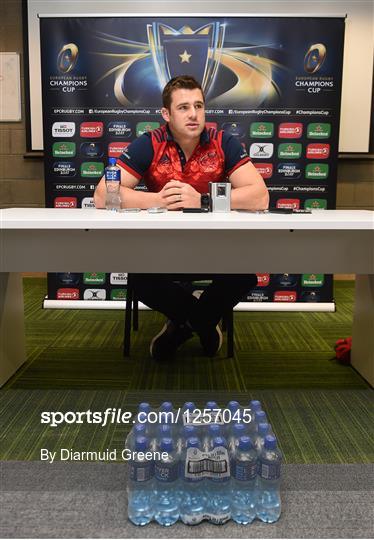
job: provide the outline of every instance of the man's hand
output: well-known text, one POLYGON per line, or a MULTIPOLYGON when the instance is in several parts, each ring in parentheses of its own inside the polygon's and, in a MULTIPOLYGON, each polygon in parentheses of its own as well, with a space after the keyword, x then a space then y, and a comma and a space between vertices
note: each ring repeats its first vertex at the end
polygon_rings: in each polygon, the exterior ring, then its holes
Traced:
POLYGON ((159 193, 162 203, 161 205, 166 207, 169 210, 180 210, 184 208, 197 208, 201 207, 201 196, 199 192, 194 189, 191 185, 175 180, 170 180, 159 193))

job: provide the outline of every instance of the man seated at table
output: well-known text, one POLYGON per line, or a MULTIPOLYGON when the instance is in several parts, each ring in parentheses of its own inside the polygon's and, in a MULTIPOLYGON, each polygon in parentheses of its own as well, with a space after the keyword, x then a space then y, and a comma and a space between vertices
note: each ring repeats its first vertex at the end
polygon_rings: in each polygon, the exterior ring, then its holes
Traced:
MULTIPOLYGON (((209 189, 209 183, 228 180, 231 184, 231 209, 263 210, 268 207, 269 200, 268 191, 262 178, 251 162, 246 151, 235 137, 223 131, 205 127, 205 100, 201 86, 195 79, 189 76, 178 76, 169 81, 162 93, 163 106, 161 113, 166 125, 142 135, 131 143, 117 161, 121 169, 121 179, 120 194, 122 207, 147 209, 153 207, 162 207, 175 211, 185 208, 198 208, 204 205, 209 189), (138 191, 134 189, 142 178, 149 192, 138 191)), ((159 360, 171 358, 182 344, 197 332, 205 355, 214 356, 222 345, 222 336, 218 324, 224 313, 233 308, 249 290, 257 285, 257 275, 228 274, 222 275, 138 274, 133 277, 138 299, 151 308, 165 314, 168 320, 160 332, 152 340, 150 350, 152 357, 159 360), (213 279, 198 299, 185 287, 184 283, 196 279, 213 279)), ((96 208, 105 208, 106 180, 102 178, 95 191, 94 199, 96 208)), ((249 244, 248 249, 255 248, 249 244)), ((206 249, 214 249, 213 245, 206 249)))

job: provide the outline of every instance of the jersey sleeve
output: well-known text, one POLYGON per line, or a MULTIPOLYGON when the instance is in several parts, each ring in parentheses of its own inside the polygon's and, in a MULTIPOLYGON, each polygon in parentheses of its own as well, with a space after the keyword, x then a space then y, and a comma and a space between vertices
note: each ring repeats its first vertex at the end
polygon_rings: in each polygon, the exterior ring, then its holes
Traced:
POLYGON ((229 176, 238 168, 246 163, 251 161, 246 150, 238 140, 238 139, 229 133, 223 132, 222 139, 222 149, 224 153, 225 157, 225 173, 229 176))
POLYGON ((123 168, 138 179, 141 179, 150 166, 154 155, 151 137, 150 133, 145 133, 136 139, 128 146, 117 160, 117 165, 123 168))

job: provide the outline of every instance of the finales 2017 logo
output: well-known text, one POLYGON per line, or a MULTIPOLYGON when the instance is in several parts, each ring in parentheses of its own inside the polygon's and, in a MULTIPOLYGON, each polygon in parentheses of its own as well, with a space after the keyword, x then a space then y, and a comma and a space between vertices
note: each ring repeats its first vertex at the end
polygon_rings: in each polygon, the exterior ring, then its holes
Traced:
POLYGON ((68 43, 63 46, 59 52, 57 58, 57 68, 59 72, 65 74, 71 72, 74 68, 76 64, 78 57, 78 53, 79 51, 77 46, 73 43, 68 43))
POLYGON ((320 69, 324 62, 326 57, 326 49, 325 45, 321 43, 317 43, 310 46, 304 57, 304 69, 307 73, 311 74, 316 73, 320 69))

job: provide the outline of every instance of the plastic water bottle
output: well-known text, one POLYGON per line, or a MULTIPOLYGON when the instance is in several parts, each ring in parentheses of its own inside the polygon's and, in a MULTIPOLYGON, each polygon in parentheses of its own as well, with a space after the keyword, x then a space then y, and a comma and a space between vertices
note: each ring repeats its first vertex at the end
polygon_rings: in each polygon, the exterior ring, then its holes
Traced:
POLYGON ((155 508, 154 518, 160 525, 167 526, 173 525, 179 518, 179 506, 180 502, 179 497, 179 459, 172 438, 162 438, 160 446, 160 452, 166 453, 167 457, 163 458, 161 454, 161 460, 155 462, 155 497, 154 510, 155 508))
POLYGON ((264 446, 265 437, 268 435, 273 435, 272 429, 270 424, 266 423, 260 423, 257 427, 257 432, 255 436, 254 437, 254 445, 258 455, 260 454, 264 446))
POLYGON ((277 446, 277 442, 275 437, 271 435, 266 435, 264 443, 264 447, 259 457, 258 498, 257 517, 264 522, 273 523, 279 519, 281 512, 280 485, 281 464, 282 456, 277 446))
POLYGON ((181 453, 185 450, 187 441, 189 438, 198 436, 197 435, 197 430, 195 426, 189 425, 185 425, 180 431, 178 441, 178 449, 181 453))
POLYGON ((136 525, 145 526, 153 519, 154 495, 153 489, 154 485, 153 475, 154 473, 154 461, 143 458, 140 453, 148 452, 149 448, 149 440, 145 437, 136 437, 134 449, 138 453, 136 458, 129 462, 130 466, 129 468, 130 476, 127 489, 128 493, 128 518, 136 525))
POLYGON ((155 451, 160 451, 160 448, 162 439, 167 438, 172 438, 172 434, 171 425, 167 424, 163 424, 161 425, 157 425, 155 433, 155 437, 154 437, 152 446, 155 451))
POLYGON ((246 436, 241 436, 233 456, 231 473, 232 477, 231 482, 231 516, 234 521, 239 524, 249 524, 255 519, 256 515, 257 497, 256 484, 258 463, 257 458, 257 453, 251 442, 250 437, 246 436))
MULTIPOLYGON (((230 519, 230 508, 231 504, 230 497, 230 470, 229 461, 227 461, 227 469, 228 475, 217 474, 215 470, 212 477, 207 478, 206 485, 207 511, 211 522, 215 524, 222 524, 230 519)), ((212 444, 213 448, 222 447, 227 448, 227 443, 224 437, 216 437, 212 444)))
POLYGON ((201 451, 201 444, 198 437, 189 437, 186 442, 186 446, 182 453, 181 465, 180 469, 181 483, 180 487, 181 491, 180 517, 184 524, 193 525, 200 523, 203 520, 207 502, 204 489, 204 478, 196 475, 195 477, 186 476, 186 462, 187 450, 190 448, 195 448, 201 451))
POLYGON ((205 451, 209 451, 213 449, 214 440, 217 436, 218 437, 222 436, 222 429, 220 425, 218 424, 211 424, 207 426, 206 430, 206 434, 204 438, 203 445, 205 451))
POLYGON ((116 164, 116 158, 109 158, 109 165, 105 169, 106 200, 105 205, 107 210, 115 211, 119 211, 121 207, 120 190, 121 177, 121 173, 120 169, 116 164))
POLYGON ((262 410, 262 406, 260 401, 258 400, 252 400, 249 402, 249 406, 251 417, 251 421, 248 425, 249 431, 250 436, 254 436, 253 435, 256 431, 257 427, 255 421, 255 413, 258 411, 262 410))
POLYGON ((259 423, 268 423, 267 417, 265 412, 263 410, 259 410, 255 412, 255 433, 257 433, 259 423))
POLYGON ((230 433, 228 439, 228 443, 230 452, 234 453, 239 442, 240 437, 247 435, 246 430, 247 432, 246 426, 243 424, 239 423, 235 423, 230 426, 231 428, 230 433))

